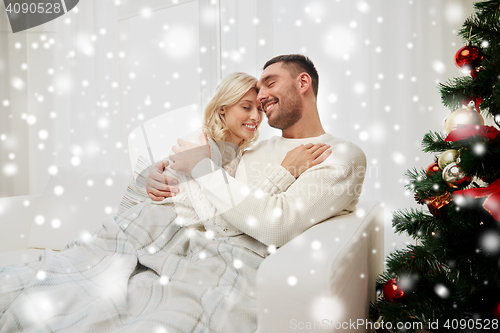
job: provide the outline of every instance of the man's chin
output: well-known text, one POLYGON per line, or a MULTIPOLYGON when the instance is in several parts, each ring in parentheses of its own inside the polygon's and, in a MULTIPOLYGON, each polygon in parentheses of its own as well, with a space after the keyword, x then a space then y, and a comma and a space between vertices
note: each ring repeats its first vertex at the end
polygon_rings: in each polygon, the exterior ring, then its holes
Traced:
POLYGON ((282 130, 283 129, 279 122, 273 121, 274 120, 270 118, 269 120, 268 118, 268 123, 270 127, 282 130))
POLYGON ((274 124, 275 124, 274 119, 272 116, 272 115, 271 113, 268 117, 267 115, 267 121, 269 125, 269 126, 274 127, 275 127, 274 124))
POLYGON ((279 117, 276 112, 278 110, 271 110, 273 111, 269 114, 268 121, 269 126, 270 126, 277 129, 283 130, 285 123, 282 118, 283 117, 279 117))

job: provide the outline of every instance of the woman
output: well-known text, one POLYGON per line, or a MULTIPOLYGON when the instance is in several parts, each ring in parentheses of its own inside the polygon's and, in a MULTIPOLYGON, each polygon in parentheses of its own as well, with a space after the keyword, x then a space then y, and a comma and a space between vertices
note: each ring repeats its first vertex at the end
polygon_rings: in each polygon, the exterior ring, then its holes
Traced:
MULTIPOLYGON (((86 240, 76 239, 58 254, 46 249, 40 260, 19 267, 13 266, 0 268, 0 331, 5 332, 43 332, 47 331, 72 332, 255 332, 257 325, 255 284, 257 270, 266 253, 266 246, 249 237, 227 223, 204 196, 195 182, 168 169, 168 176, 181 180, 178 194, 158 202, 147 201, 132 207, 119 216, 105 219, 103 227, 86 240)), ((244 73, 236 73, 224 78, 206 109, 203 130, 190 135, 185 139, 202 145, 206 136, 211 145, 212 160, 217 160, 230 174, 234 173, 242 152, 257 139, 257 129, 263 119, 256 102, 256 79, 244 73)), ((203 144, 200 149, 209 150, 203 144)))
MULTIPOLYGON (((256 101, 257 93, 256 83, 257 79, 245 73, 233 73, 224 78, 219 84, 213 97, 207 105, 205 109, 202 129, 186 136, 183 141, 193 142, 194 149, 201 149, 219 165, 223 168, 233 177, 238 164, 244 151, 252 146, 258 137, 258 128, 262 121, 263 113, 256 101), (208 145, 205 150, 204 144, 208 145)), ((189 177, 188 177, 168 167, 163 171, 167 180, 178 179, 180 183, 171 197, 158 201, 158 197, 150 194, 152 200, 148 202, 169 207, 177 214, 176 222, 184 226, 189 226, 197 230, 208 231, 212 237, 227 236, 233 236, 243 233, 233 227, 218 215, 215 209, 203 195, 199 185, 189 177)), ((169 157, 175 160, 175 155, 169 157)), ((190 154, 189 150, 183 154, 190 154)), ((163 164, 168 165, 168 160, 163 164)))

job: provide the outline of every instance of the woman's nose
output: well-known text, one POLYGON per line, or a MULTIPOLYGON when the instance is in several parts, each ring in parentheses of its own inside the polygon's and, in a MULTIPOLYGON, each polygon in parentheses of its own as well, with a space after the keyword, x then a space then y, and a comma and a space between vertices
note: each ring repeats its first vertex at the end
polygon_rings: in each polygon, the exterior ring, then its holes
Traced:
POLYGON ((251 119, 258 122, 259 121, 261 117, 261 113, 258 109, 257 107, 253 107, 250 116, 251 119))

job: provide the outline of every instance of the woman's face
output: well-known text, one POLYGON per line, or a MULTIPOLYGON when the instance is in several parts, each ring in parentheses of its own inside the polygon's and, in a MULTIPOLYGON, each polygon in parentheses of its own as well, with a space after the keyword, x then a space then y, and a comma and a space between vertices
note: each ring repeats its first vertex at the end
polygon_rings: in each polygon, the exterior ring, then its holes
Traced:
POLYGON ((231 106, 225 107, 220 112, 225 116, 225 122, 229 128, 230 132, 229 141, 235 144, 239 145, 243 139, 248 139, 246 140, 252 139, 255 135, 258 127, 262 121, 262 111, 258 110, 256 98, 257 94, 256 90, 252 88, 235 104, 231 106))

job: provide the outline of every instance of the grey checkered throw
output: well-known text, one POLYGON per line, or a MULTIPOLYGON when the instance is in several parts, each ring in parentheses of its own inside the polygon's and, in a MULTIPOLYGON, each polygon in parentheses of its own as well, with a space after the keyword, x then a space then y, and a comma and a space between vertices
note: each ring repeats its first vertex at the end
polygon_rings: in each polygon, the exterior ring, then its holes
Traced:
POLYGON ((103 227, 93 233, 69 243, 60 254, 46 249, 40 260, 21 266, 0 267, 0 332, 152 332, 156 333, 191 332, 254 332, 257 327, 256 296, 256 270, 263 259, 264 245, 245 235, 208 239, 205 232, 184 227, 175 223, 175 214, 169 209, 161 205, 143 203, 129 209, 120 217, 110 217, 103 222, 103 227))

